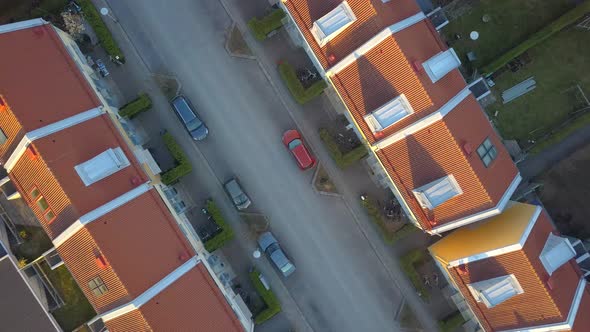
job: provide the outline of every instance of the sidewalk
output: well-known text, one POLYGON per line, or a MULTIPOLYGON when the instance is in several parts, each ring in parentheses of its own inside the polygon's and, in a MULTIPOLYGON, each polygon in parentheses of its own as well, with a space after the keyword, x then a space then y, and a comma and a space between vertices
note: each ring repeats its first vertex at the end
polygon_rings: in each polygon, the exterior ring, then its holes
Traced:
POLYGON ((388 195, 387 191, 377 187, 370 178, 364 165, 360 163, 345 170, 340 170, 334 163, 319 137, 318 130, 337 114, 327 96, 323 95, 305 105, 297 105, 279 77, 276 65, 280 60, 286 60, 297 65, 312 68, 311 61, 303 50, 294 46, 284 28, 264 42, 255 41, 245 24, 252 16, 261 16, 269 5, 263 0, 251 1, 247 3, 237 0, 219 0, 242 32, 247 43, 257 58, 258 63, 285 106, 312 148, 325 167, 330 177, 336 185, 358 226, 386 268, 408 304, 414 311, 422 326, 427 331, 434 331, 438 329, 436 320, 455 310, 442 298, 427 305, 420 299, 402 271, 400 270, 398 257, 408 250, 418 247, 426 248, 426 244, 436 239, 420 233, 394 247, 387 246, 381 239, 379 234, 368 219, 364 210, 360 205, 358 197, 364 192, 377 197, 388 195))

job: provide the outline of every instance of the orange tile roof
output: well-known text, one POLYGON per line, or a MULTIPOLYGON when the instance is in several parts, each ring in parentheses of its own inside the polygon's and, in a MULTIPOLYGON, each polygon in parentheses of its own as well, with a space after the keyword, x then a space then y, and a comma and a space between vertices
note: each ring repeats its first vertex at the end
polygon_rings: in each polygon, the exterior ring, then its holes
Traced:
POLYGON ((365 43, 378 33, 395 23, 396 23, 421 11, 415 0, 398 0, 384 3, 380 0, 348 0, 349 5, 356 17, 357 20, 322 47, 319 46, 310 31, 313 23, 338 6, 343 0, 324 0, 320 1, 298 0, 287 0, 285 4, 322 66, 326 69, 333 65, 365 43))
POLYGON ((0 95, 4 96, 23 129, 27 132, 99 106, 100 102, 68 53, 56 32, 50 24, 0 34, 0 50, 2 50, 2 59, 0 63, 0 95))
POLYGON ((147 182, 147 177, 137 162, 133 154, 110 120, 109 115, 106 114, 84 122, 56 133, 34 141, 33 144, 48 166, 53 173, 60 185, 70 198, 71 202, 82 215, 135 188, 140 183, 147 182), (74 167, 93 158, 110 148, 121 147, 126 153, 131 165, 89 186, 85 186, 74 167))
POLYGON ((491 331, 520 328, 564 322, 567 318, 580 277, 577 272, 576 264, 573 260, 565 264, 552 274, 551 279, 552 288, 548 284, 549 277, 540 261, 539 256, 550 232, 555 231, 544 211, 539 217, 528 238, 522 250, 512 252, 469 263, 460 268, 452 268, 448 270, 450 275, 485 329, 491 331), (476 302, 466 285, 470 283, 488 279, 513 273, 525 292, 515 296, 492 308, 488 308, 482 303, 476 302), (460 269, 465 269, 466 273, 461 272, 460 269))
POLYGON ((422 63, 437 54, 447 49, 446 45, 441 45, 435 31, 432 32, 429 21, 423 20, 389 37, 331 78, 333 83, 369 142, 373 143, 436 111, 463 89, 466 85, 463 78, 458 70, 453 70, 434 84, 423 70, 419 71, 414 69, 414 63, 422 63), (405 95, 414 110, 412 114, 383 131, 377 139, 363 118, 383 105, 401 94, 405 95))
POLYGON ((518 172, 508 154, 472 95, 470 95, 443 119, 378 151, 378 156, 399 189, 405 201, 408 202, 414 214, 426 230, 490 208, 496 205, 518 172), (464 193, 438 206, 431 211, 420 207, 411 191, 442 177, 452 173, 464 193), (490 137, 498 152, 496 160, 486 169, 475 150, 486 138, 490 137), (463 148, 466 143, 471 145, 473 152, 468 156, 463 148))
POLYGON ((590 285, 587 284, 586 287, 585 292, 581 301, 580 306, 578 309, 578 313, 575 319, 572 331, 575 332, 583 332, 590 331, 590 315, 587 313, 590 313, 590 285))
POLYGON ((104 323, 109 332, 127 332, 131 331, 138 332, 149 332, 154 331, 145 320, 145 319, 139 310, 134 310, 126 314, 115 318, 104 323))

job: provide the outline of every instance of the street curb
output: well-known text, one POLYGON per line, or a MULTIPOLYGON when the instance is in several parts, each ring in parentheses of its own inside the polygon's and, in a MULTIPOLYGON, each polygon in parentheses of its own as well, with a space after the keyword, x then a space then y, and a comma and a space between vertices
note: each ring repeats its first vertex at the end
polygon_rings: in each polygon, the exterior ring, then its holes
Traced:
POLYGON ((229 47, 230 35, 234 28, 238 29, 238 30, 242 36, 244 35, 242 31, 238 28, 236 23, 234 21, 226 33, 226 41, 224 45, 224 47, 226 51, 229 55, 233 57, 246 59, 253 60, 257 60, 256 56, 245 55, 232 52, 229 47))
POLYGON ((338 193, 328 192, 316 189, 315 183, 319 174, 320 166, 321 168, 321 163, 318 163, 318 164, 315 170, 314 169, 314 174, 312 178, 311 185, 313 191, 317 194, 331 197, 342 198, 342 195, 338 193))

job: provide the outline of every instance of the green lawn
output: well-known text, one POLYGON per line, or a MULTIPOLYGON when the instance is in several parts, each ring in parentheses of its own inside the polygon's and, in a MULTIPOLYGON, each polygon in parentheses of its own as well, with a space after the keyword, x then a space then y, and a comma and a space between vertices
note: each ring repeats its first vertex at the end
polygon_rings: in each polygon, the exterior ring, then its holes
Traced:
POLYGON ((57 290, 66 304, 52 313, 56 320, 64 331, 71 331, 85 323, 96 315, 94 310, 73 278, 66 267, 63 265, 52 271, 45 262, 41 262, 41 267, 57 290))
POLYGON ((468 12, 460 17, 453 20, 442 30, 464 63, 468 62, 465 53, 472 51, 476 53, 477 59, 473 64, 479 68, 485 65, 524 40, 529 36, 566 12, 574 6, 572 0, 480 0, 479 4, 474 7, 468 12), (479 38, 476 42, 469 38, 470 31, 479 31, 479 38), (485 24, 482 20, 483 15, 489 15, 490 21, 485 24), (462 38, 455 41, 455 34, 460 34, 462 38))
MULTIPOLYGON (((588 32, 570 28, 563 30, 541 44, 527 51, 532 61, 516 73, 508 71, 495 78, 496 86, 493 90, 498 98, 498 102, 487 109, 489 113, 505 139, 518 139, 522 144, 531 139, 536 140, 551 128, 557 126, 567 118, 569 113, 584 106, 584 102, 580 94, 576 93, 575 87, 578 83, 586 95, 589 96, 590 82, 590 63, 587 59, 590 49, 589 37, 588 32), (501 92, 531 76, 535 78, 537 85, 535 90, 505 105, 501 102, 501 92), (497 110, 498 116, 494 116, 497 110)), ((580 121, 574 121, 573 125, 577 125, 580 121)))

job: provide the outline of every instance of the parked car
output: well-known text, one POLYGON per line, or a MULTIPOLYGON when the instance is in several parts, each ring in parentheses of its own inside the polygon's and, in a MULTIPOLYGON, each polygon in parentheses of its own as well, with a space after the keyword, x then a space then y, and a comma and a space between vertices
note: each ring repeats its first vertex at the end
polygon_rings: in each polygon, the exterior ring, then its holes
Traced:
POLYGON ((316 161, 305 144, 300 134, 297 130, 287 130, 283 135, 282 140, 284 144, 294 157, 300 169, 305 170, 313 167, 316 163, 316 161))
POLYGON ((266 253, 276 267, 280 270, 284 277, 287 277, 293 273, 296 269, 293 263, 289 259, 284 252, 271 232, 265 232, 259 236, 258 241, 259 246, 262 251, 266 253))
POLYGON ((208 129, 202 120, 198 116, 191 104, 185 96, 179 95, 173 99, 171 103, 174 110, 177 115, 191 136, 194 140, 199 141, 205 139, 209 133, 208 129))
POLYGON ((235 206, 239 210, 243 210, 247 208, 251 205, 251 201, 244 191, 239 183, 236 178, 232 178, 227 181, 224 185, 225 190, 232 200, 235 206))

